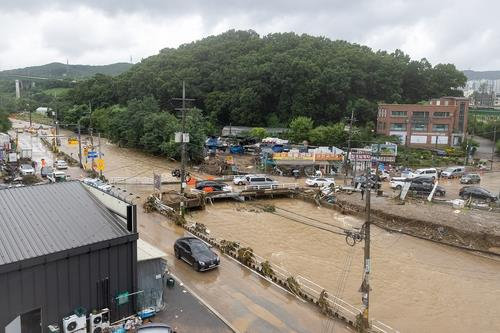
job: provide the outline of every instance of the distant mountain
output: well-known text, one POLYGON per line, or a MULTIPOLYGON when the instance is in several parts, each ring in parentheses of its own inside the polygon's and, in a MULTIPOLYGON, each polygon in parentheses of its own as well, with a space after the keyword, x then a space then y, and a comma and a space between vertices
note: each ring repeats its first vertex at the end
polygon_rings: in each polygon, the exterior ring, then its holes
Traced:
POLYGON ((116 76, 130 69, 134 65, 129 63, 118 63, 107 65, 98 66, 84 65, 68 65, 61 63, 54 62, 46 65, 28 67, 20 69, 16 69, 0 71, 0 77, 22 76, 47 78, 56 79, 62 79, 67 78, 74 79, 78 79, 91 77, 98 73, 112 76, 116 76))
POLYGON ((500 71, 482 71, 464 70, 463 72, 466 76, 468 80, 480 80, 484 79, 485 80, 495 80, 500 79, 500 71))

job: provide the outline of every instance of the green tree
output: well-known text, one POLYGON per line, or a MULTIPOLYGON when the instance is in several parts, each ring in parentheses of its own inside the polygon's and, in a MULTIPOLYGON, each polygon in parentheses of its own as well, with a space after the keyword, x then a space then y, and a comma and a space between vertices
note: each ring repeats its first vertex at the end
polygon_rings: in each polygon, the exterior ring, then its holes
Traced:
POLYGON ((249 136, 255 138, 262 140, 264 138, 269 136, 265 128, 257 127, 253 128, 249 131, 249 136))
POLYGON ((290 123, 289 128, 288 135, 291 141, 296 143, 300 143, 305 140, 309 140, 311 130, 313 129, 313 120, 308 117, 300 116, 293 119, 290 123))
POLYGON ((12 124, 8 117, 9 115, 10 114, 6 111, 2 109, 0 109, 0 132, 6 132, 11 128, 12 124))
POLYGON ((335 145, 338 146, 344 145, 348 138, 348 134, 345 130, 345 125, 342 123, 336 123, 338 124, 327 126, 319 126, 310 131, 310 140, 312 145, 331 146, 335 145))

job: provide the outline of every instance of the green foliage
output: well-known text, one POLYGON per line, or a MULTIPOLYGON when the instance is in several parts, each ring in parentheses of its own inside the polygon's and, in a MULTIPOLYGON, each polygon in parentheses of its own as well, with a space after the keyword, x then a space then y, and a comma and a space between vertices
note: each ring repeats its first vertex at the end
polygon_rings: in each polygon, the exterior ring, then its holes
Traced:
POLYGON ((0 77, 8 77, 12 75, 25 75, 29 76, 61 79, 70 78, 81 78, 90 77, 98 73, 109 75, 117 75, 122 73, 131 68, 133 65, 129 63, 118 63, 100 66, 80 65, 71 65, 59 63, 44 64, 46 65, 26 67, 28 68, 6 70, 0 72, 0 77))
POLYGON ((295 118, 290 122, 288 134, 289 138, 292 142, 299 143, 305 140, 309 140, 310 134, 313 127, 313 121, 310 117, 300 116, 295 118))
POLYGON ((258 127, 254 127, 256 128, 252 128, 249 132, 249 136, 254 138, 261 139, 262 139, 269 136, 267 132, 264 128, 258 127))
POLYGON ((496 143, 496 152, 499 153, 500 151, 500 141, 499 139, 496 143))
POLYGON ((413 103, 442 95, 455 95, 461 93, 456 90, 465 83, 465 76, 449 64, 439 64, 433 67, 427 60, 414 61, 398 49, 392 53, 381 51, 375 52, 368 47, 341 41, 333 41, 326 38, 290 33, 277 33, 261 37, 253 31, 237 31, 231 30, 217 36, 213 36, 173 49, 164 49, 157 55, 149 57, 117 77, 98 75, 81 83, 68 95, 72 105, 91 102, 97 107, 107 107, 115 104, 126 105, 129 100, 153 96, 162 110, 172 109, 172 98, 181 96, 181 81, 185 79, 188 96, 195 99, 194 106, 202 110, 209 121, 219 127, 230 124, 253 126, 283 126, 299 116, 309 116, 317 124, 326 124, 341 122, 350 115, 351 108, 355 109, 359 125, 376 118, 377 102, 408 102, 413 103))
POLYGON ((319 126, 310 131, 310 140, 311 144, 316 145, 322 146, 343 145, 348 139, 348 132, 345 131, 345 127, 343 123, 336 123, 338 124, 327 126, 319 126))
POLYGON ((12 124, 8 118, 9 117, 9 113, 6 111, 0 108, 0 132, 6 132, 11 128, 12 124))

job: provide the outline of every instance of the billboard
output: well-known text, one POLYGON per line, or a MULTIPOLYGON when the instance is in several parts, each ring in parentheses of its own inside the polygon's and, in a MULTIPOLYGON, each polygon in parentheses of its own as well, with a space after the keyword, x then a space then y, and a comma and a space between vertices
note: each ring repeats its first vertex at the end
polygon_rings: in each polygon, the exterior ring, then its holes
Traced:
POLYGON ((371 159, 375 162, 394 162, 396 161, 397 151, 397 144, 387 143, 385 144, 372 144, 371 149, 373 158, 371 159))
POLYGON ((318 152, 320 153, 313 152, 309 153, 291 152, 283 152, 279 153, 273 153, 273 160, 286 160, 290 161, 294 160, 301 161, 313 161, 311 162, 320 161, 343 161, 343 155, 326 152, 318 152))

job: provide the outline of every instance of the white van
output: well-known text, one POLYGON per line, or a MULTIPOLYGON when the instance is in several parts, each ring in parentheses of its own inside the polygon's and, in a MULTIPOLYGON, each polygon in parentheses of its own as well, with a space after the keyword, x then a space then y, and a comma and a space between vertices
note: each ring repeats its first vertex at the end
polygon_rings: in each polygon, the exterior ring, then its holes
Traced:
POLYGON ((463 166, 453 166, 455 167, 450 167, 446 169, 441 173, 441 177, 446 178, 458 178, 463 176, 465 172, 465 167, 463 166))
POLYGON ((256 189, 272 189, 277 187, 278 183, 278 182, 268 177, 262 176, 249 176, 251 177, 247 177, 247 188, 256 189))
POLYGON ((423 168, 415 170, 414 175, 412 178, 420 176, 425 176, 433 179, 434 180, 438 178, 438 174, 437 169, 433 168, 423 168))

